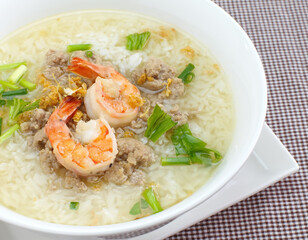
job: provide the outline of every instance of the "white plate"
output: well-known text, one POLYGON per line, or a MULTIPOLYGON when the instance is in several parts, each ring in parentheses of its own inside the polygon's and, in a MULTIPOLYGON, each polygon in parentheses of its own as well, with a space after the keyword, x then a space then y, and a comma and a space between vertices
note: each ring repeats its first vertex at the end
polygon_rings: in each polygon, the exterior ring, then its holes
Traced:
MULTIPOLYGON (((245 199, 297 171, 298 167, 297 163, 274 134, 265 123, 261 135, 252 153, 240 171, 218 192, 206 201, 165 225, 149 233, 133 238, 133 240, 156 239, 162 239, 172 235, 230 206, 245 199)), ((14 226, 0 222, 1 240, 53 240, 57 238, 56 236, 49 236, 36 233, 14 226)), ((75 240, 81 238, 75 237, 68 237, 64 240, 75 240)), ((93 237, 86 240, 103 239, 111 239, 109 238, 101 238, 93 237)))

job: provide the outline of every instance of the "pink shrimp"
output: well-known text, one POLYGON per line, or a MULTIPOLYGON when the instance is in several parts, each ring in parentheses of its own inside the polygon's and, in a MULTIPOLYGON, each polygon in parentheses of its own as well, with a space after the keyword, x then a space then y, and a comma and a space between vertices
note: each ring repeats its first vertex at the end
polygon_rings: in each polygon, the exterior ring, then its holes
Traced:
POLYGON ((102 117, 107 120, 112 127, 118 127, 129 123, 134 119, 135 119, 139 111, 139 108, 143 103, 140 93, 137 87, 131 83, 121 74, 111 67, 97 65, 82 59, 76 57, 72 59, 70 67, 68 65, 68 70, 82 76, 90 79, 96 82, 88 89, 84 100, 88 115, 92 118, 95 119, 102 117))
POLYGON ((45 131, 53 148, 53 151, 59 163, 60 163, 66 168, 81 176, 87 176, 107 170, 114 161, 117 153, 117 148, 116 139, 112 129, 104 119, 91 120, 88 122, 79 121, 76 127, 76 133, 73 134, 67 126, 68 121, 72 118, 77 109, 82 103, 80 100, 69 96, 63 99, 63 101, 55 111, 51 115, 45 127, 45 131), (76 140, 71 137, 73 135, 76 140))

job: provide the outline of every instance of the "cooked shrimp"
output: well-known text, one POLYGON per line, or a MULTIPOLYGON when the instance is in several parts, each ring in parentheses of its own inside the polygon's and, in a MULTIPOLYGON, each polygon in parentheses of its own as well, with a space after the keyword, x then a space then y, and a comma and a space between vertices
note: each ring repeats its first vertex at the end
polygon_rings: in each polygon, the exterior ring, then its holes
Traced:
POLYGON ((71 60, 72 65, 68 66, 68 70, 87 78, 88 78, 95 82, 88 90, 85 96, 84 101, 88 115, 94 119, 104 117, 112 127, 118 127, 129 123, 134 119, 135 119, 139 111, 139 106, 141 106, 143 102, 138 88, 132 84, 121 74, 111 67, 94 64, 79 58, 74 58, 71 60))
POLYGON ((55 111, 51 115, 45 127, 45 131, 53 148, 53 151, 59 163, 60 163, 66 168, 81 176, 88 176, 108 169, 114 161, 117 153, 117 146, 115 136, 109 124, 103 119, 91 120, 88 122, 79 121, 76 127, 76 133, 73 134, 67 126, 68 121, 72 118, 77 109, 81 105, 81 101, 70 96, 63 99, 63 101, 55 111), (75 139, 70 136, 74 135, 75 139))

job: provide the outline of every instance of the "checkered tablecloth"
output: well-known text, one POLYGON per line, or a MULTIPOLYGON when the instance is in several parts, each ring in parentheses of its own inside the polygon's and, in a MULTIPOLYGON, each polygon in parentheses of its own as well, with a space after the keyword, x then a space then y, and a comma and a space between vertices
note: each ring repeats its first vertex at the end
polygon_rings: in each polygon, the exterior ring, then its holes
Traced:
POLYGON ((244 29, 255 45, 262 60, 267 77, 268 89, 268 109, 266 119, 267 123, 297 161, 300 167, 299 172, 255 195, 169 238, 170 239, 213 239, 217 240, 232 239, 286 239, 291 240, 308 239, 308 0, 214 0, 217 4, 230 14, 244 29))

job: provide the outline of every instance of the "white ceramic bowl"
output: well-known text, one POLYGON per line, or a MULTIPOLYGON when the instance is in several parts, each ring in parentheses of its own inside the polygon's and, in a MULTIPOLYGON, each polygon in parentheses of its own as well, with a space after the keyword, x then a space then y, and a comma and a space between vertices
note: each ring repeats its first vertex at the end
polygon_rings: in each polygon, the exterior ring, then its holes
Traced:
POLYGON ((9 1, 2 1, 0 11, 0 20, 1 24, 0 33, 1 38, 20 27, 26 24, 48 16, 70 11, 90 9, 114 9, 130 11, 150 16, 168 23, 194 36, 209 48, 227 74, 232 86, 236 113, 236 124, 234 136, 230 147, 224 159, 211 179, 199 190, 190 197, 172 207, 152 216, 125 223, 104 226, 80 227, 55 224, 35 220, 18 214, 0 205, 0 219, 6 222, 37 231, 53 234, 76 236, 108 236, 120 234, 128 234, 133 235, 148 231, 175 218, 179 215, 206 200, 228 182, 241 167, 251 152, 260 134, 266 111, 266 81, 262 65, 256 50, 249 38, 240 26, 226 13, 211 1, 207 0, 124 0, 30 0, 11 0, 9 1))

